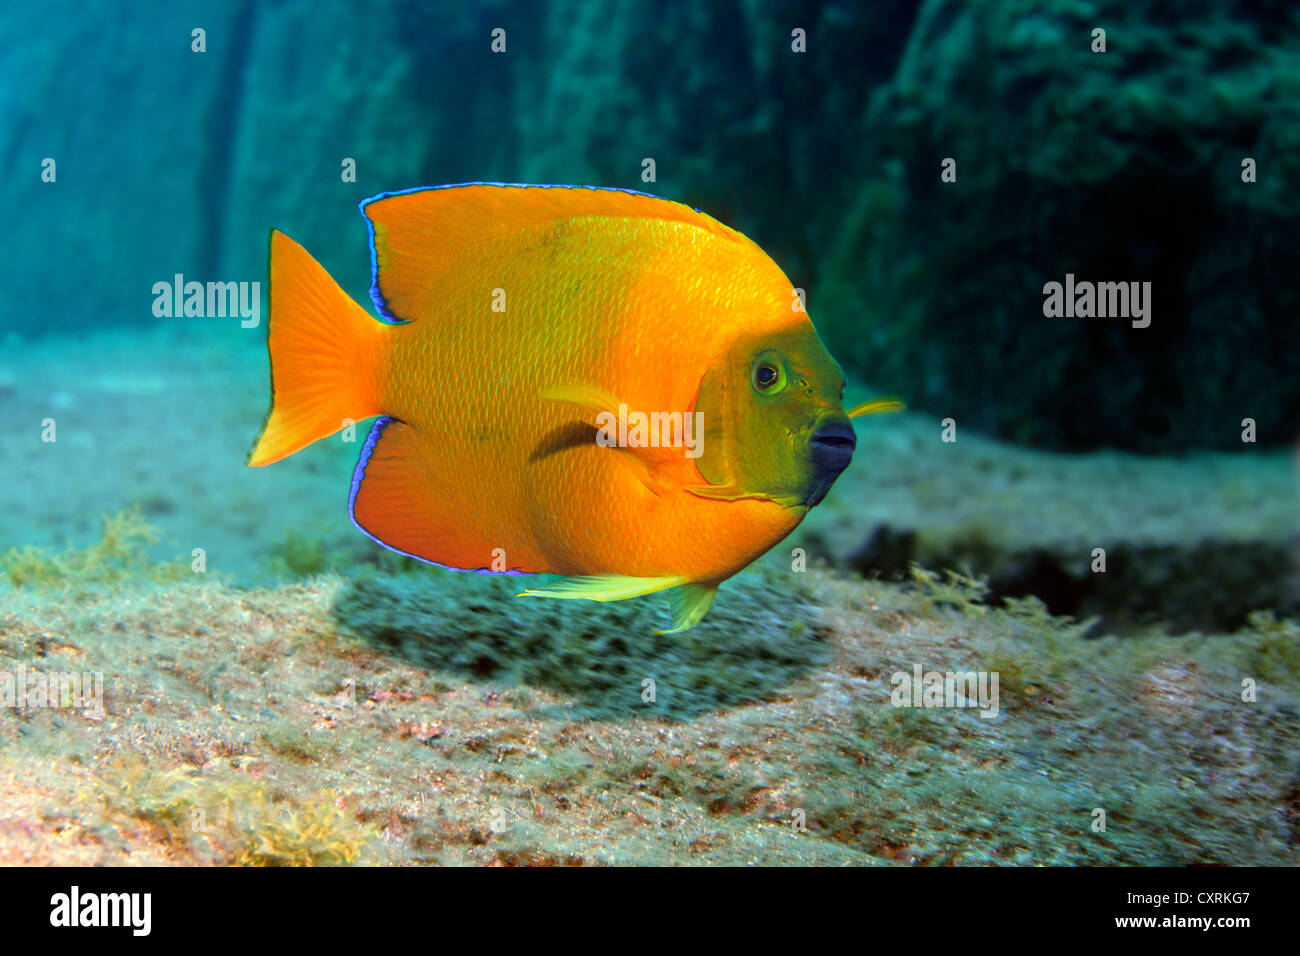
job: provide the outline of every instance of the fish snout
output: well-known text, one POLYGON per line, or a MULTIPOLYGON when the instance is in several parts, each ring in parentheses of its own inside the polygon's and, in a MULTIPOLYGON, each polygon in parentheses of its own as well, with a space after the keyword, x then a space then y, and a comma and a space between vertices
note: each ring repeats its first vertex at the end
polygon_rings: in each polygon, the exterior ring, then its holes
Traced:
POLYGON ((833 421, 822 426, 813 436, 810 442, 811 451, 814 464, 818 470, 832 472, 836 476, 846 468, 852 458, 856 445, 856 433, 847 421, 833 421))
POLYGON ((813 480, 808 499, 808 507, 814 506, 822 500, 835 480, 851 462, 856 446, 856 434, 847 419, 836 419, 825 423, 814 433, 809 444, 813 468, 813 480))

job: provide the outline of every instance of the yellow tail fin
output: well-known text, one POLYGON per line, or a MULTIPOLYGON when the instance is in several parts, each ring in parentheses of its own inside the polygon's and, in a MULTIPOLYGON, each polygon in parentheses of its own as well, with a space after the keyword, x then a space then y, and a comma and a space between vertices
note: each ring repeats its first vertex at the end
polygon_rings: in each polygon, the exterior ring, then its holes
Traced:
POLYGON ((268 323, 268 343, 272 373, 272 407, 262 433, 248 458, 248 465, 258 467, 277 462, 315 441, 339 431, 348 423, 380 414, 380 364, 390 327, 376 320, 340 288, 330 275, 303 247, 279 231, 272 230, 270 244, 270 309, 268 323))

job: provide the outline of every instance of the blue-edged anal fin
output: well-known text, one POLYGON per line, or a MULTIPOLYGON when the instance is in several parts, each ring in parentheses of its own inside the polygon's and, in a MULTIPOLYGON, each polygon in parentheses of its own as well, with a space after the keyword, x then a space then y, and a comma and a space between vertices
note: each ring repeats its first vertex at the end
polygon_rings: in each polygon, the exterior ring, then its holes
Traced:
POLYGON ((548 587, 527 589, 518 596, 605 601, 618 601, 670 589, 672 620, 670 627, 658 634, 675 634, 692 628, 703 618, 711 606, 717 589, 716 585, 688 581, 682 576, 642 577, 610 575, 563 577, 548 587))

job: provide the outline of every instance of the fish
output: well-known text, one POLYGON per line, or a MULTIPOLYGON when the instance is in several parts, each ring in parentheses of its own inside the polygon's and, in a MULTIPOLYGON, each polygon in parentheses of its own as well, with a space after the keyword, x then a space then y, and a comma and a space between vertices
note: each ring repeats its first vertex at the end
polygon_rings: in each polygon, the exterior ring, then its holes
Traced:
MULTIPOLYGON (((347 505, 354 526, 384 548, 443 568, 484 573, 557 575, 557 581, 525 589, 520 596, 611 601, 668 591, 672 634, 694 627, 707 614, 719 586, 785 538, 826 494, 853 457, 857 437, 842 402, 846 379, 809 320, 801 293, 756 242, 693 207, 638 191, 608 187, 470 183, 381 193, 360 203, 370 239, 372 318, 300 244, 274 228, 270 234, 268 346, 272 407, 246 463, 265 467, 362 420, 374 418, 354 469, 347 505)), ((891 410, 881 399, 854 412, 891 410)))

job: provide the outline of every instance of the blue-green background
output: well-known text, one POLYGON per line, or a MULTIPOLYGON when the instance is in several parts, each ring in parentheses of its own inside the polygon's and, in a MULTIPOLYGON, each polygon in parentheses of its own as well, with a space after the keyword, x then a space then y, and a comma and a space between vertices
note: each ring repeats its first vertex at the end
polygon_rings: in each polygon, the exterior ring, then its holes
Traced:
POLYGON ((0 396, 6 522, 0 546, 94 541, 103 515, 137 503, 164 533, 159 554, 184 554, 201 538, 221 569, 260 578, 280 541, 323 539, 341 567, 374 551, 349 525, 342 509, 357 446, 323 442, 275 468, 251 473, 241 462, 267 408, 265 333, 228 318, 155 318, 153 284, 170 280, 264 282, 267 232, 277 227, 300 241, 363 303, 370 263, 358 201, 377 192, 469 180, 636 187, 697 206, 752 236, 806 292, 811 317, 855 384, 853 398, 896 394, 914 417, 861 421, 858 460, 804 529, 817 553, 866 573, 903 571, 911 559, 993 575, 996 594, 1038 593, 1058 613, 1082 613, 1095 598, 1107 612, 1167 615, 1179 625, 1239 626, 1250 609, 1294 602, 1295 488, 1287 456, 1300 420, 1300 340, 1295 273, 1300 253, 1300 13, 1290 4, 1067 2, 741 2, 301 0, 9 5, 0 15, 0 137, 7 227, 0 240, 0 396), (1042 286, 1069 273, 1082 280, 1151 282, 1151 327, 1134 330, 1125 319, 1044 318, 1042 286), (1097 595, 1085 555, 1107 542, 1161 573, 1097 595), (963 444, 940 443, 940 422, 956 421, 963 444), (59 446, 38 441, 46 417, 59 422, 59 446), (957 181, 940 181, 943 159, 956 160, 957 181), (1244 158, 1256 161, 1257 182, 1242 182, 1244 158), (41 181, 44 159, 56 160, 57 181, 41 181), (356 160, 356 182, 341 177, 343 160, 356 160), (1255 422, 1256 443, 1242 443, 1244 420, 1255 422), (493 30, 505 30, 505 52, 492 52, 493 30), (1038 450, 1091 458, 1016 457, 1038 450), (1106 30, 1106 52, 1093 52, 1096 29, 1106 30))

